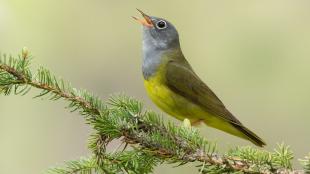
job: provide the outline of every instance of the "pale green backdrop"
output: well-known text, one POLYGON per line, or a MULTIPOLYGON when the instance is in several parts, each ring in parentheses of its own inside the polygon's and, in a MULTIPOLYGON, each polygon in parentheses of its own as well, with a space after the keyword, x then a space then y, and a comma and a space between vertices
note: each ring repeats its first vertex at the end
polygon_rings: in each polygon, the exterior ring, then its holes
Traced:
MULTIPOLYGON (((292 146, 297 158, 301 158, 310 151, 310 116, 309 112, 310 94, 310 1, 306 0, 199 0, 195 1, 165 0, 147 1, 90 0, 0 0, 0 52, 15 55, 26 45, 34 56, 34 67, 42 65, 71 82, 74 86, 87 89, 105 99, 112 93, 123 92, 144 101, 147 108, 158 110, 145 95, 141 71, 141 28, 130 16, 139 15, 135 8, 139 8, 152 15, 166 18, 176 26, 179 32, 184 53, 198 74, 215 92, 235 115, 246 125, 266 140, 269 150, 273 149, 277 142, 284 142, 292 146)), ((77 159, 81 156, 87 156, 89 152, 86 146, 90 130, 78 113, 69 113, 64 108, 64 102, 54 102, 31 98, 32 95, 22 96, 0 97, 0 174, 41 173, 50 166, 61 164, 65 160, 77 159)), ((201 134, 218 142, 223 151, 231 146, 250 144, 247 142, 201 125, 201 134)), ((197 171, 191 167, 172 168, 167 166, 156 167, 155 173, 167 173, 171 172, 188 173, 197 171)), ((34 89, 31 94, 39 92, 34 89)))

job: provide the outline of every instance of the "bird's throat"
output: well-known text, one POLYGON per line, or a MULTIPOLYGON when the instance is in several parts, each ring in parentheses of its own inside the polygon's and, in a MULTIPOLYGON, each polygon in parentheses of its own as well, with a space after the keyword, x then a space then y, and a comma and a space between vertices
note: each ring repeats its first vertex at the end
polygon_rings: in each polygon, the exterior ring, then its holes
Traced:
POLYGON ((162 63, 163 63, 162 58, 163 60, 162 55, 163 53, 158 51, 144 50, 143 55, 142 71, 143 73, 144 79, 146 80, 152 76, 156 73, 162 63))

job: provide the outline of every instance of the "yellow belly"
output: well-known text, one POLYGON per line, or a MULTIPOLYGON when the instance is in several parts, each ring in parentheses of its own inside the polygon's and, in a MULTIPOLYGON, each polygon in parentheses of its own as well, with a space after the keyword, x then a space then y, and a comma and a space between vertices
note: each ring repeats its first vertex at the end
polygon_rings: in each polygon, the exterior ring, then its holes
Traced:
POLYGON ((183 97, 174 92, 167 87, 162 81, 159 77, 154 76, 144 81, 144 84, 148 94, 151 99, 157 106, 170 115, 180 120, 187 118, 193 122, 200 120, 206 120, 208 116, 208 113, 207 113, 198 106, 192 103, 183 97))

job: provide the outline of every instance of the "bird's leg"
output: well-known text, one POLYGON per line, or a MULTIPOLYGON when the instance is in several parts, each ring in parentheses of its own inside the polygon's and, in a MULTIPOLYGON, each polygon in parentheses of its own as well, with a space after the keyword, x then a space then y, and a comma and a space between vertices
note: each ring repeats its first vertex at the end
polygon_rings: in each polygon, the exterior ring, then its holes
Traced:
POLYGON ((183 121, 183 126, 186 127, 190 128, 192 126, 198 126, 205 120, 201 119, 190 120, 187 118, 186 117, 183 121))
POLYGON ((192 120, 191 123, 192 126, 198 126, 202 123, 203 123, 204 120, 202 119, 198 119, 196 120, 192 120))
POLYGON ((190 128, 191 127, 191 123, 189 119, 185 118, 183 121, 183 127, 190 128))

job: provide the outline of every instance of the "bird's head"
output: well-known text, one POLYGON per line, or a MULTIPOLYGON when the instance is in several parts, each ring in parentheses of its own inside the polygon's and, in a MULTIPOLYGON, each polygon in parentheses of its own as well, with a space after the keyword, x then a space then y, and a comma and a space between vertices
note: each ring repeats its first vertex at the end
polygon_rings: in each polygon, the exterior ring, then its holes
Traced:
POLYGON ((143 38, 144 46, 146 45, 149 47, 155 47, 152 49, 162 50, 171 49, 177 47, 179 47, 179 38, 178 33, 176 29, 171 23, 166 20, 165 19, 147 15, 145 13, 138 9, 138 10, 142 15, 143 19, 139 19, 135 17, 132 17, 136 20, 143 25, 143 38))

